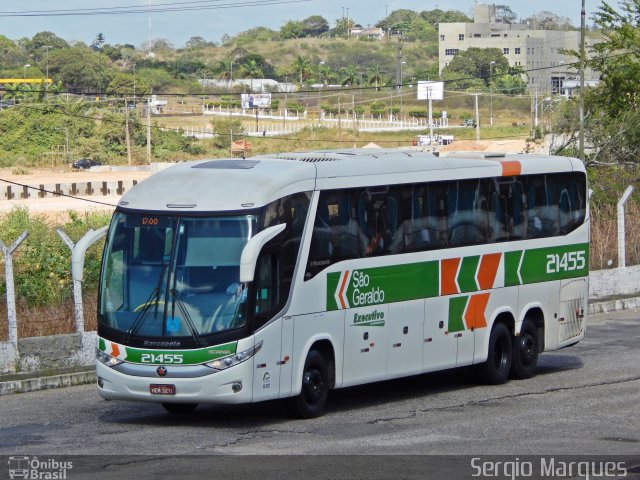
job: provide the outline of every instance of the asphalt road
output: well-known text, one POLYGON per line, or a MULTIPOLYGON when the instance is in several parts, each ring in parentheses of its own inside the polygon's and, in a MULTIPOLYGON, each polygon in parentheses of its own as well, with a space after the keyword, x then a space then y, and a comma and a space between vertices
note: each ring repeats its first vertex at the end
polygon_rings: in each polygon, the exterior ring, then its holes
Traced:
MULTIPOLYGON (((201 406, 192 414, 178 417, 165 413, 160 405, 103 401, 92 385, 6 396, 0 399, 0 455, 150 455, 154 458, 185 454, 296 455, 415 455, 469 454, 478 455, 640 455, 640 311, 634 310, 590 317, 586 340, 573 347, 541 355, 536 378, 523 381, 512 381, 502 386, 477 385, 469 372, 459 371, 425 375, 331 392, 326 416, 306 421, 289 419, 277 402, 245 406, 201 406)), ((352 459, 347 465, 358 465, 352 459)))

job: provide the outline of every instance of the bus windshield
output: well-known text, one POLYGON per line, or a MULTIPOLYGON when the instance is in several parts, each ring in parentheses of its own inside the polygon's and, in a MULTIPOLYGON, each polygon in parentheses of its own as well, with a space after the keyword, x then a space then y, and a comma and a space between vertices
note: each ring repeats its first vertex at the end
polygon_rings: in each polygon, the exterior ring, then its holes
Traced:
POLYGON ((257 229, 257 215, 191 217, 152 215, 116 212, 113 219, 105 249, 98 320, 100 325, 120 332, 128 336, 164 338, 190 337, 198 344, 204 344, 200 337, 243 327, 246 323, 247 288, 239 282, 239 268, 242 249, 257 229))

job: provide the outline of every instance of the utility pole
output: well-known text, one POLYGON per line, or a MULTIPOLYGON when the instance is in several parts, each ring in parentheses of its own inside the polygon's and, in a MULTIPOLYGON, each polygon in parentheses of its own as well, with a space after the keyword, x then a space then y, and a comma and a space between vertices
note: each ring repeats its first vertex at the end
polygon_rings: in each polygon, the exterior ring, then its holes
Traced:
POLYGON ((584 118, 585 74, 585 8, 585 0, 582 0, 581 7, 581 33, 580 56, 580 87, 579 110, 579 159, 584 162, 584 140, 585 136, 584 127, 584 118))
POLYGON ((152 97, 148 97, 147 106, 147 163, 151 165, 151 119, 150 114, 152 97))
POLYGON ((476 129, 476 141, 480 141, 480 121, 479 116, 478 97, 478 93, 476 93, 475 96, 475 109, 476 129))
POLYGON ((396 89, 400 89, 402 78, 401 79, 402 74, 401 72, 402 66, 401 61, 402 63, 402 40, 400 39, 397 47, 396 58, 396 89))
POLYGON ((128 164, 130 166, 132 165, 131 148, 130 142, 129 123, 129 109, 127 97, 124 98, 125 108, 125 136, 127 152, 128 164))

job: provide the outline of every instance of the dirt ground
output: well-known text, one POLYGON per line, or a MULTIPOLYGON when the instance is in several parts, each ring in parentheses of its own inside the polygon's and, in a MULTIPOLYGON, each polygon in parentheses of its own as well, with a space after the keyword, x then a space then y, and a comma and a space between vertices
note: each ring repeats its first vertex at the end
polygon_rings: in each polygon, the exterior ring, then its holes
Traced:
MULTIPOLYGON (((439 148, 440 151, 467 151, 488 152, 511 153, 521 153, 525 151, 527 147, 527 142, 523 139, 515 139, 511 140, 498 140, 494 141, 488 140, 475 141, 469 140, 456 140, 452 143, 439 148)), ((529 153, 544 153, 544 146, 532 143, 528 146, 533 150, 529 153)))

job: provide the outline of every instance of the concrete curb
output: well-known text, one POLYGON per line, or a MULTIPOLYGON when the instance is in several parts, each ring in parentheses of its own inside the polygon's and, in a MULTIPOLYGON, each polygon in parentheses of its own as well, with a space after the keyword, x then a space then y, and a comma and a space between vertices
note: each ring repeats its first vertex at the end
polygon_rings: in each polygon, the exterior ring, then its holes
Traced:
POLYGON ((614 299, 603 301, 590 303, 588 306, 588 313, 589 315, 601 313, 610 313, 616 311, 629 309, 640 308, 640 297, 629 297, 631 298, 614 299))
POLYGON ((18 393, 25 393, 35 391, 85 384, 96 383, 96 375, 95 368, 91 370, 41 377, 19 379, 2 382, 0 382, 0 396, 18 393))

